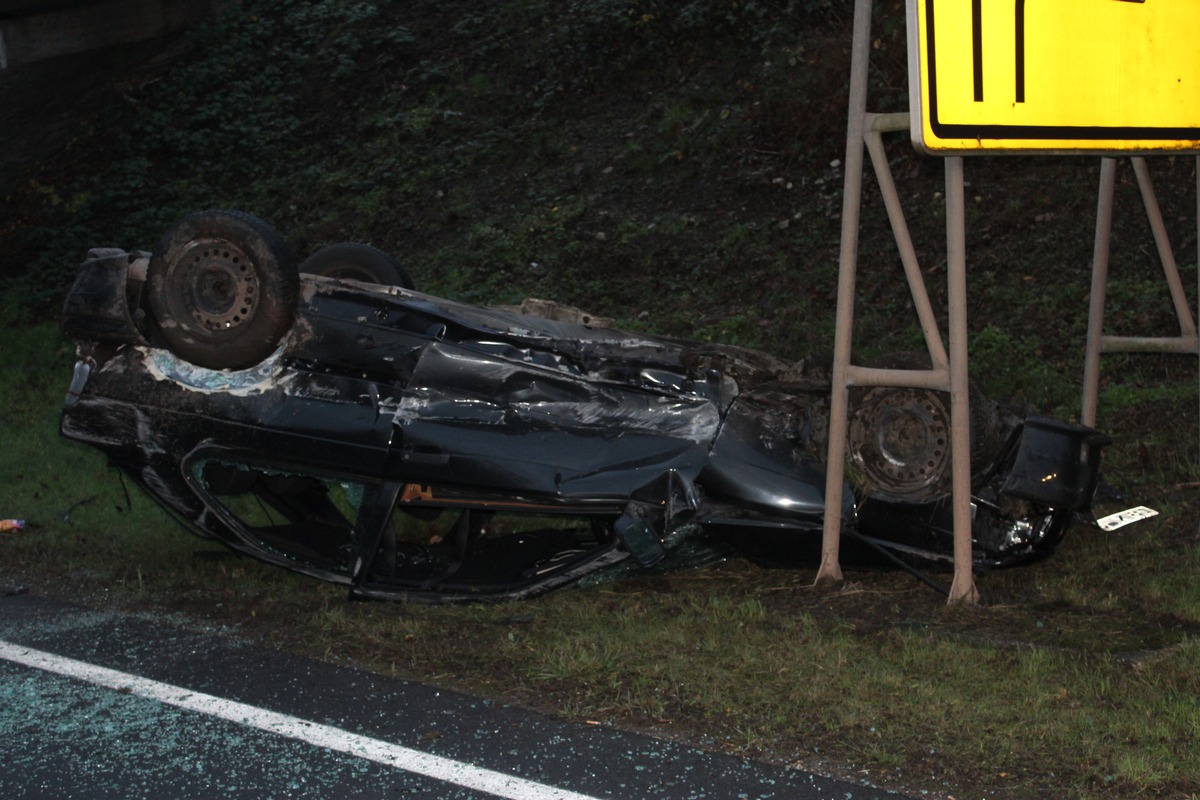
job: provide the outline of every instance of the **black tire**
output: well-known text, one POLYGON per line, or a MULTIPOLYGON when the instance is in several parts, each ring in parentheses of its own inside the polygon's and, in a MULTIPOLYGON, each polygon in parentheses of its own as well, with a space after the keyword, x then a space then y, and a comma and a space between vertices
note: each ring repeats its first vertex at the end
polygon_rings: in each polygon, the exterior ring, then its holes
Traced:
POLYGON ((155 247, 147 272, 148 300, 161 337, 173 354, 198 366, 215 369, 241 369, 255 365, 271 354, 291 325, 297 304, 298 272, 282 236, 270 225, 257 217, 238 211, 210 210, 189 215, 167 230, 155 247))
POLYGON ((300 264, 299 272, 340 279, 351 279, 370 283, 414 289, 414 284, 403 266, 389 253, 367 244, 346 242, 327 246, 317 251, 300 264))

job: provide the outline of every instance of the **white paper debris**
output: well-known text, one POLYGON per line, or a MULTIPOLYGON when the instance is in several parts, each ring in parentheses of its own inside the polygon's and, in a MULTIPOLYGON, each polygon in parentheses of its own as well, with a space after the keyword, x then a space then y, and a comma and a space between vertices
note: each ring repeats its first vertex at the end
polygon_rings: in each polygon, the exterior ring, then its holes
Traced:
POLYGON ((1097 520, 1098 527, 1106 531, 1112 531, 1141 520, 1157 516, 1159 512, 1148 507, 1138 506, 1112 514, 1097 520))

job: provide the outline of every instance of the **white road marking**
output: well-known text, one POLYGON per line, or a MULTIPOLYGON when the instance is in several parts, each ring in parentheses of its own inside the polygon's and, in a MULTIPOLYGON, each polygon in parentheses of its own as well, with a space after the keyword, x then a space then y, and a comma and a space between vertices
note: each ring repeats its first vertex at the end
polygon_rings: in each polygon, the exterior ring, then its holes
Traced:
POLYGON ((511 800, 598 800, 593 797, 550 786, 353 733, 337 728, 106 668, 0 640, 0 659, 207 715, 428 777, 511 800))

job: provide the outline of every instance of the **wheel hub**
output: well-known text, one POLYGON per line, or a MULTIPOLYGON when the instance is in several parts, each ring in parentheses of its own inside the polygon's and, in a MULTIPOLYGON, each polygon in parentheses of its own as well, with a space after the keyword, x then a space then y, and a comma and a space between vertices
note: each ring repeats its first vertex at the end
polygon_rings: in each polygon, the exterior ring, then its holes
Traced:
POLYGON ((198 240, 191 243, 179 257, 182 285, 190 287, 184 299, 186 313, 207 331, 227 331, 246 324, 253 316, 256 308, 259 286, 257 274, 252 261, 245 252, 227 242, 198 240))
POLYGON ((950 417, 946 402, 939 393, 924 389, 877 387, 867 391, 854 413, 850 427, 850 457, 868 491, 877 495, 910 501, 922 501, 942 495, 948 491, 951 477, 950 462, 950 417))

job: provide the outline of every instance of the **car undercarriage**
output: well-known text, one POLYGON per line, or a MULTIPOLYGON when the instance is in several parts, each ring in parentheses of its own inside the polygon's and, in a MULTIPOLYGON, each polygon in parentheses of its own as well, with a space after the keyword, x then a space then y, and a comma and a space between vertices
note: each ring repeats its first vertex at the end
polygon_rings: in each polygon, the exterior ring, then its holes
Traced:
MULTIPOLYGON (((441 601, 522 598, 610 571, 621 561, 658 569, 688 540, 763 560, 795 562, 810 556, 822 533, 829 383, 820 369, 742 348, 620 331, 583 312, 543 301, 532 310, 467 305, 417 292, 400 264, 362 244, 332 245, 296 266, 277 232, 248 214, 213 211, 190 216, 169 230, 151 253, 110 249, 92 251, 64 305, 63 326, 77 341, 76 371, 62 416, 62 435, 96 448, 190 528, 265 561, 348 586, 355 597, 441 601)), ((950 564, 949 399, 936 391, 880 387, 853 391, 843 523, 848 545, 914 566, 950 564)), ((1074 518, 1089 511, 1105 437, 1089 428, 1015 413, 972 390, 973 558, 978 569, 1018 564, 1050 553, 1074 518)))

